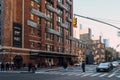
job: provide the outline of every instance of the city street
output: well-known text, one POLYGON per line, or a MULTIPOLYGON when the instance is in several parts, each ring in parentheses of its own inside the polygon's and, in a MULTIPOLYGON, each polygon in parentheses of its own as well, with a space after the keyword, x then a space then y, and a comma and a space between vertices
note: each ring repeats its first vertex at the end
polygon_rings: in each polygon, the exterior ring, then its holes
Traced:
POLYGON ((95 65, 87 65, 86 68, 86 72, 82 72, 81 67, 70 67, 66 70, 65 71, 62 67, 50 69, 51 68, 47 69, 40 69, 35 72, 36 73, 24 72, 20 71, 6 72, 0 72, 0 80, 9 80, 7 79, 12 80, 103 80, 101 79, 106 80, 119 80, 120 78, 120 68, 114 68, 112 71, 108 72, 96 72, 95 67, 95 65))

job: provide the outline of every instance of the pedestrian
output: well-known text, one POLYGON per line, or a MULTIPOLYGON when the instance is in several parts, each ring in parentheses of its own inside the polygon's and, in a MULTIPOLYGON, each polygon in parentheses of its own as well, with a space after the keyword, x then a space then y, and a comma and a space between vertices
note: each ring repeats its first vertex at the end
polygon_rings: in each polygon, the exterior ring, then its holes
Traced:
POLYGON ((6 70, 9 70, 9 63, 6 63, 6 70))
POLYGON ((14 64, 11 64, 11 70, 14 71, 14 64))
POLYGON ((48 63, 50 69, 51 67, 52 69, 52 65, 51 62, 48 63))
POLYGON ((32 68, 32 64, 30 62, 28 65, 28 71, 30 72, 32 68))
POLYGON ((65 70, 66 71, 68 66, 66 61, 65 63, 64 61, 63 66, 63 67, 65 70))
POLYGON ((32 65, 32 73, 35 73, 35 65, 32 65))
POLYGON ((82 66, 82 71, 85 72, 85 61, 82 61, 82 65, 81 68, 82 66))
POLYGON ((4 63, 2 61, 1 66, 1 71, 4 71, 4 63))
POLYGON ((37 70, 38 66, 38 64, 35 64, 35 70, 37 70))

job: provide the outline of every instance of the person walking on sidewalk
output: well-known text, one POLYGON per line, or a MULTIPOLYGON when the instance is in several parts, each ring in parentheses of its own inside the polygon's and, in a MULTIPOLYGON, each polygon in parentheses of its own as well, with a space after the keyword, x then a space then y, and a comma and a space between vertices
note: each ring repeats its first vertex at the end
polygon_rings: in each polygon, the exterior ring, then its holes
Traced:
POLYGON ((85 61, 82 61, 82 65, 81 68, 82 66, 82 71, 85 72, 85 61))
POLYGON ((6 70, 9 70, 9 63, 6 63, 6 70))
POLYGON ((28 66, 28 72, 30 72, 32 68, 32 63, 29 63, 28 66))
POLYGON ((68 66, 67 63, 68 62, 63 62, 63 67, 66 72, 68 66))
POLYGON ((1 71, 5 71, 4 70, 5 67, 3 61, 1 64, 1 71))

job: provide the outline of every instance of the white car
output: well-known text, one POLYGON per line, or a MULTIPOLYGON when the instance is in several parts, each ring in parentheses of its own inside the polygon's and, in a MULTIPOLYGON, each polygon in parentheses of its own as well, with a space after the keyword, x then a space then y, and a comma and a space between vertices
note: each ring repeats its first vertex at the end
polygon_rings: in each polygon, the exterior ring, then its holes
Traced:
POLYGON ((81 62, 79 63, 75 63, 74 66, 81 66, 82 63, 81 62))
POLYGON ((113 67, 116 67, 120 64, 116 61, 113 61, 112 63, 113 67))
POLYGON ((108 71, 108 72, 112 70, 111 65, 111 64, 107 62, 108 63, 100 63, 96 68, 96 72, 103 71, 108 71))

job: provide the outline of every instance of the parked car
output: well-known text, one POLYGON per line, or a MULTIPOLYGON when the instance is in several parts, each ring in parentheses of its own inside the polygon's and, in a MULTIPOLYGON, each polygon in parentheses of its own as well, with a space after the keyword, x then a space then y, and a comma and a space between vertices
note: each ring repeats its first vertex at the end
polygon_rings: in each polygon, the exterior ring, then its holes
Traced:
POLYGON ((112 70, 112 65, 108 62, 106 63, 100 63, 96 68, 97 73, 98 72, 103 71, 107 71, 108 72, 112 70))
POLYGON ((81 66, 82 63, 80 61, 79 63, 75 63, 74 66, 81 66))
POLYGON ((115 61, 112 62, 113 67, 117 67, 119 64, 119 62, 115 61))
POLYGON ((120 60, 118 60, 117 61, 120 65, 120 60))

